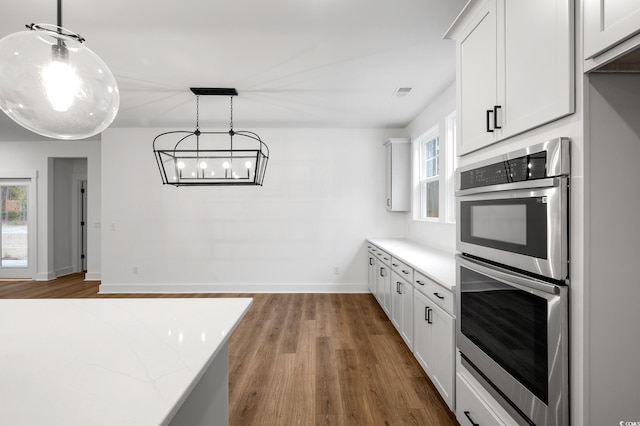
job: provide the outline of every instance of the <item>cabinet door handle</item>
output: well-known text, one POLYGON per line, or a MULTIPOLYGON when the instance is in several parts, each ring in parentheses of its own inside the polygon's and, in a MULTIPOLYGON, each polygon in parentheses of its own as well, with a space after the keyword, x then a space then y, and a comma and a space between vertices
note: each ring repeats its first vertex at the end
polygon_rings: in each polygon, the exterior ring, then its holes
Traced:
POLYGON ((501 129, 501 126, 498 125, 498 110, 502 108, 500 107, 502 106, 496 105, 493 110, 493 119, 494 129, 501 129))
POLYGON ((446 298, 445 297, 440 295, 439 293, 435 292, 434 293, 433 292, 434 296, 438 297, 437 298, 442 300, 446 298))
POLYGON ((387 199, 387 206, 390 206, 390 199, 387 199))
POLYGON ((402 274, 403 273, 408 275, 410 273, 408 271, 404 270, 402 270, 402 274))
POLYGON ((419 280, 416 280, 416 282, 420 285, 424 286, 425 284, 425 283, 419 280))
POLYGON ((381 267, 380 270, 380 276, 382 277, 386 276, 383 274, 384 268, 385 267, 381 267))
POLYGON ((402 283, 400 282, 396 283, 398 284, 398 294, 402 294, 402 283))
POLYGON ((375 260, 371 257, 370 256, 369 263, 372 267, 374 265, 373 261, 375 260))
POLYGON ((494 111, 491 109, 486 111, 486 132, 490 132, 489 133, 494 131, 495 130, 491 129, 491 115, 494 111))
POLYGON ((480 426, 479 424, 474 422, 472 418, 470 416, 470 412, 468 411, 464 411, 465 416, 467 417, 470 422, 472 426, 480 426))
POLYGON ((427 308, 427 317, 426 319, 428 324, 433 324, 431 316, 432 310, 431 308, 427 308))
POLYGON ((400 265, 393 263, 392 262, 392 266, 396 267, 400 265))
POLYGON ((425 307, 425 321, 428 321, 428 317, 429 319, 428 315, 429 309, 426 305, 425 307))

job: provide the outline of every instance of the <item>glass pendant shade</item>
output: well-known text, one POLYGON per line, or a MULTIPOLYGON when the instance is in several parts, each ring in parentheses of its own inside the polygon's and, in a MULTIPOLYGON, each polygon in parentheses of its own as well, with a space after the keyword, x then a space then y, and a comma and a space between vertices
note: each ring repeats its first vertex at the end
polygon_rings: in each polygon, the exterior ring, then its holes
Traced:
POLYGON ((119 108, 120 96, 115 78, 107 66, 97 55, 84 45, 81 37, 55 26, 40 24, 31 26, 34 29, 11 34, 0 40, 0 109, 18 124, 40 135, 58 139, 82 139, 96 135, 108 127, 116 117, 119 108))

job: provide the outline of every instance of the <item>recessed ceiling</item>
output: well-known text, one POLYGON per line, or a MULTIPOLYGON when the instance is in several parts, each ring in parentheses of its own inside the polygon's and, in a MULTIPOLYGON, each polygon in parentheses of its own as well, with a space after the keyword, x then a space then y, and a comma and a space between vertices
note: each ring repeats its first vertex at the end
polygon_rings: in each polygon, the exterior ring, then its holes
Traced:
MULTIPOLYGON (((455 79, 454 43, 441 37, 464 5, 465 0, 185 0, 178 2, 150 0, 63 0, 63 26, 87 38, 85 44, 104 60, 116 76, 121 92, 121 107, 113 127, 193 127, 195 123, 195 98, 189 87, 235 87, 240 95, 234 99, 234 125, 238 127, 330 127, 403 128, 455 79), (413 88, 407 96, 398 97, 394 94, 399 87, 413 88)), ((21 0, 4 7, 0 20, 0 37, 22 30, 27 23, 56 23, 56 0, 21 0)), ((228 125, 229 100, 216 96, 200 98, 200 127, 228 125)), ((0 139, 34 139, 1 113, 0 139)))

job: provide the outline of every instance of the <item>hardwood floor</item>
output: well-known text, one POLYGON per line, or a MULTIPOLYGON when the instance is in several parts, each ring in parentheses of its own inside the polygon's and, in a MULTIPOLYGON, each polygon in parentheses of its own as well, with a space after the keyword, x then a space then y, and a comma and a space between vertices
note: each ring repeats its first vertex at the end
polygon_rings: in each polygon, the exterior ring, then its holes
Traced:
POLYGON ((85 282, 83 274, 75 274, 47 282, 17 281, 0 281, 0 298, 183 297, 253 297, 255 302, 230 339, 230 425, 257 425, 457 425, 456 420, 371 294, 201 294, 124 295, 98 295, 98 282, 85 282))

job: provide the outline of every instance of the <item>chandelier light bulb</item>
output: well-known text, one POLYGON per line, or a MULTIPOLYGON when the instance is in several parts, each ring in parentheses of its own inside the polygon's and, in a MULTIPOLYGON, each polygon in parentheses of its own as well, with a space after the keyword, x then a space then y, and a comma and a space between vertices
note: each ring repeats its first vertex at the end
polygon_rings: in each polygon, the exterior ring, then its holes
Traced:
POLYGON ((201 169, 205 170, 206 168, 207 170, 208 165, 205 161, 201 161, 199 165, 201 169))
POLYGON ((185 168, 185 163, 182 161, 178 161, 177 164, 177 168, 181 170, 185 168))
POLYGON ((80 81, 74 69, 68 64, 61 61, 54 60, 42 70, 42 78, 45 88, 48 100, 55 111, 62 112, 67 112, 74 102, 75 97, 80 86, 80 81))
POLYGON ((227 161, 224 161, 222 165, 223 169, 229 169, 230 165, 231 164, 227 161))
POLYGON ((246 161, 248 162, 245 162, 245 167, 248 169, 250 169, 252 165, 250 161, 246 161))
POLYGON ((215 176, 215 172, 213 171, 211 171, 211 176, 215 176))

